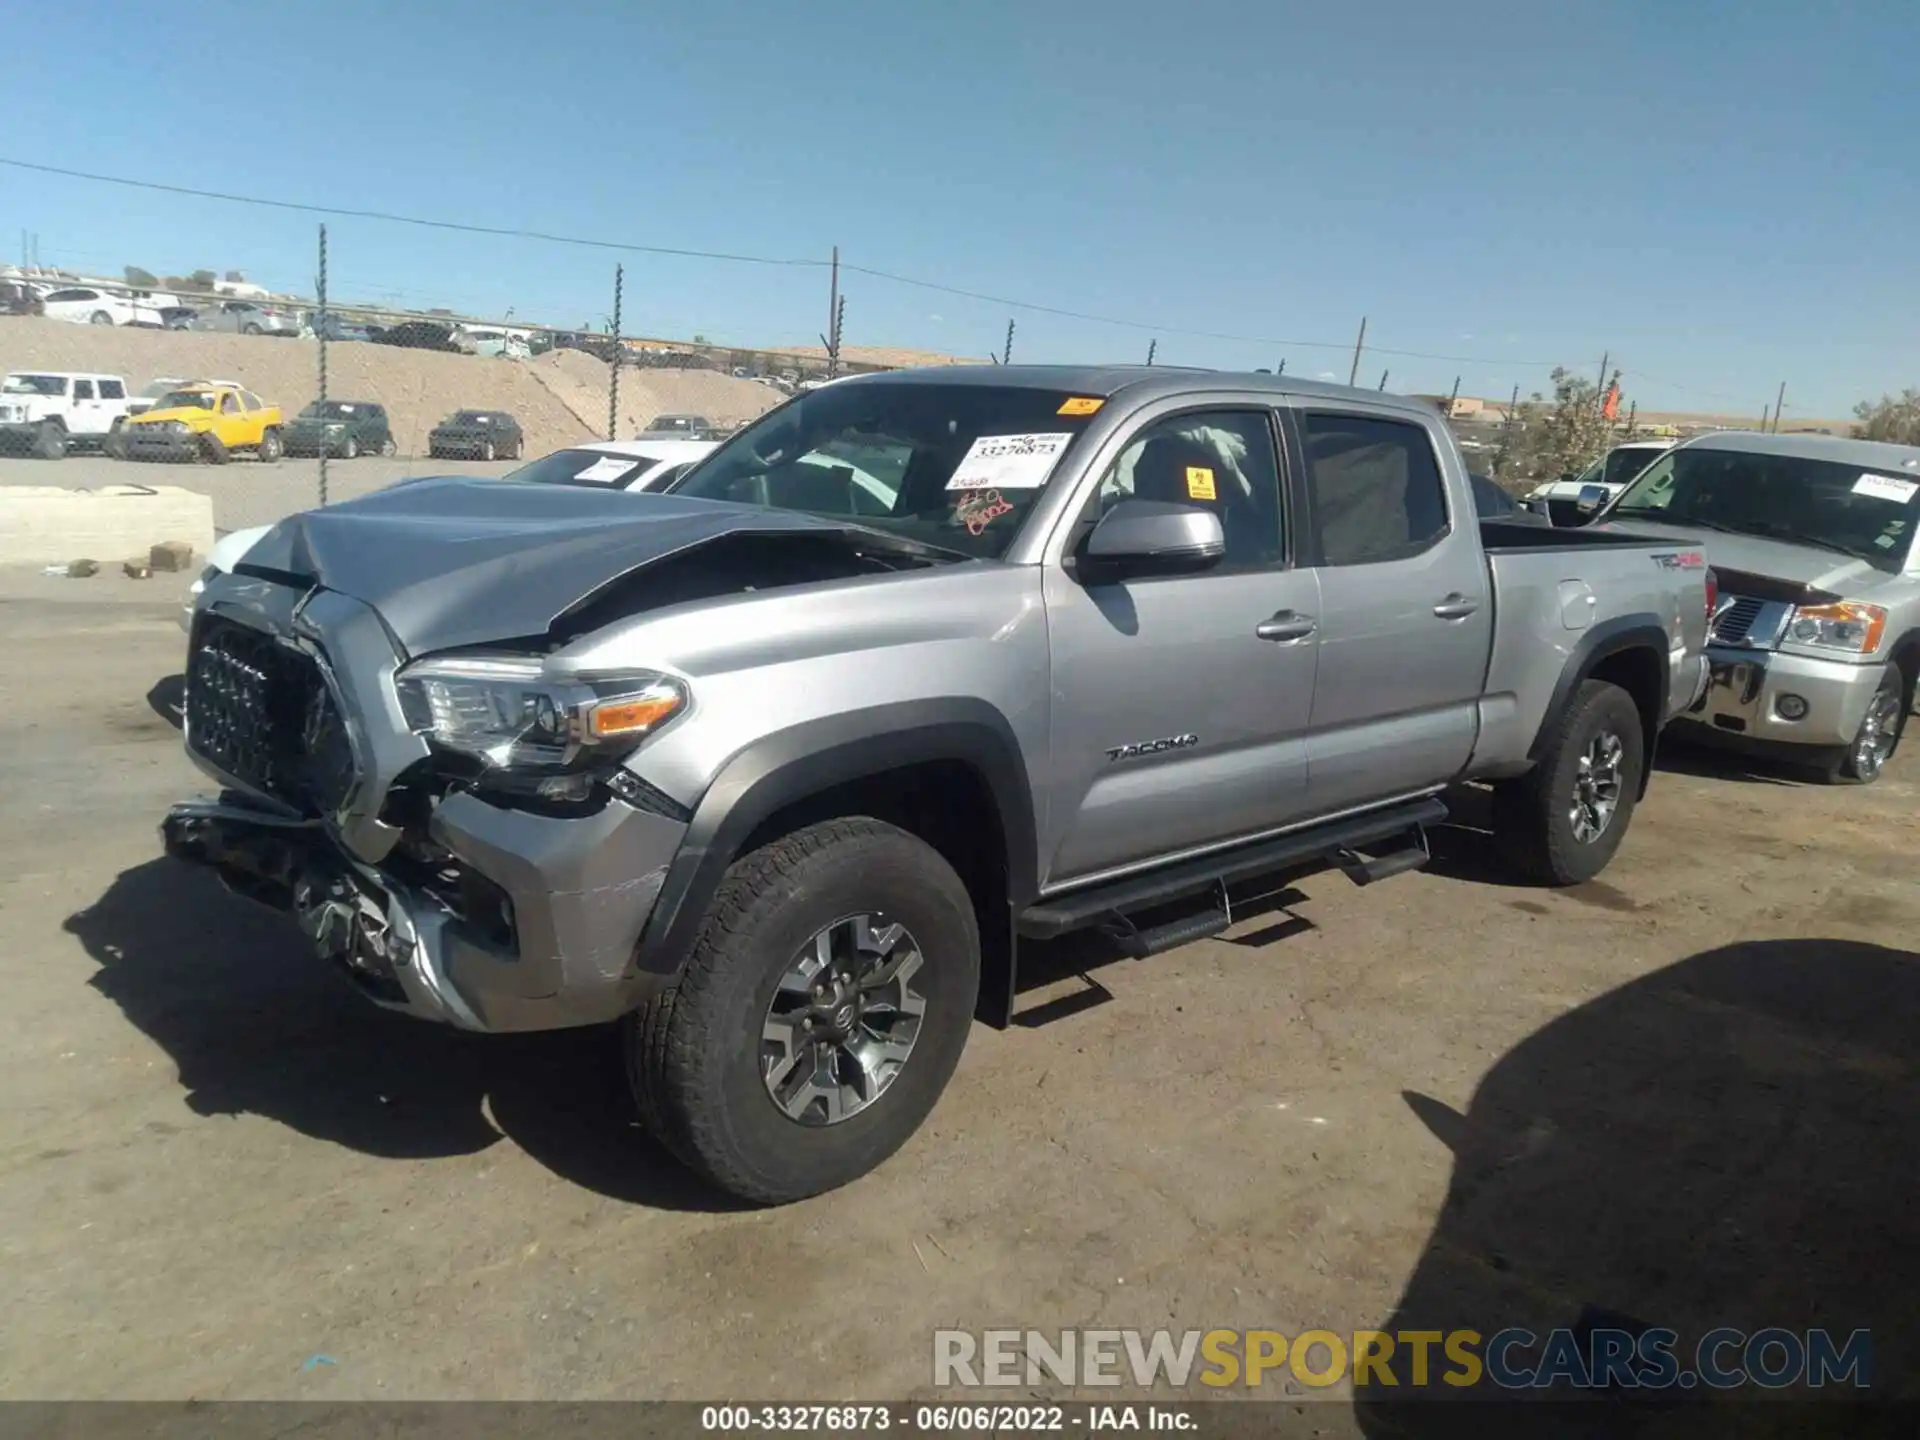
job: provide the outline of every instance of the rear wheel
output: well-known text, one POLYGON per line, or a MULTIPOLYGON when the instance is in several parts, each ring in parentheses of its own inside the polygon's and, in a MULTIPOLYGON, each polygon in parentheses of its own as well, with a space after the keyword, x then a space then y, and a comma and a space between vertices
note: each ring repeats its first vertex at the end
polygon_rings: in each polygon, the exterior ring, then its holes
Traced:
POLYGON ((40 458, 48 460, 58 460, 66 457, 68 446, 68 434, 58 421, 42 421, 35 432, 34 453, 40 458))
POLYGON ((937 851, 913 835, 871 818, 847 818, 809 826, 736 860, 719 887, 679 982, 628 1020, 629 1071, 639 1108, 650 1129, 684 1162, 720 1188, 757 1203, 782 1203, 843 1186, 879 1165, 916 1131, 941 1095, 968 1037, 979 981, 979 942, 972 902, 959 877, 937 851))
POLYGON ((1879 779, 1897 747, 1903 731, 1908 702, 1906 683, 1901 671, 1890 666, 1883 676, 1852 743, 1832 756, 1823 769, 1829 783, 1870 784, 1879 779))
POLYGON ((381 442, 379 449, 380 456, 384 458, 390 458, 397 454, 397 443, 390 435, 381 442))
POLYGON ((1638 708, 1626 690, 1605 681, 1584 681, 1552 728, 1535 768, 1524 777, 1498 785, 1494 791, 1495 838, 1512 866, 1528 878, 1547 885, 1570 885, 1594 878, 1607 866, 1623 840, 1639 795, 1645 760, 1643 728, 1638 708))
POLYGON ((257 336, 263 333, 261 325, 249 321, 243 328, 243 333, 247 335, 257 336))

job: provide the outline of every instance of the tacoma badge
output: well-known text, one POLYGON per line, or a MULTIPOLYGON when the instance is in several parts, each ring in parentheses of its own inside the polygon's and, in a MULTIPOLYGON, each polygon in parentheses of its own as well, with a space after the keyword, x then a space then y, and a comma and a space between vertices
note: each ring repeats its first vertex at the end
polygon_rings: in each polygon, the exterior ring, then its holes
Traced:
POLYGON ((1155 740, 1129 744, 1107 749, 1105 753, 1110 762, 1135 758, 1193 746, 1199 741, 1196 734, 1189 733, 1155 740))

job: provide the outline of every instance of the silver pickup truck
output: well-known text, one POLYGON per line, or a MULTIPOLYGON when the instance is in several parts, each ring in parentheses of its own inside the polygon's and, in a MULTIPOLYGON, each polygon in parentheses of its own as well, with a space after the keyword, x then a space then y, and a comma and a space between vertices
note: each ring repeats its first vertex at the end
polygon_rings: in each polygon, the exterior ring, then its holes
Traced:
POLYGON ((1025 943, 1096 925, 1141 956, 1222 931, 1254 878, 1334 866, 1362 885, 1419 866, 1456 782, 1490 783, 1499 844, 1527 877, 1564 885, 1599 873, 1622 842, 1663 725, 1701 693, 1712 577, 1697 543, 1477 520, 1467 472, 1446 426, 1430 407, 1289 378, 1147 368, 979 367, 855 377, 799 396, 729 440, 665 494, 633 495, 455 477, 419 480, 284 521, 200 594, 189 643, 185 742, 224 794, 174 807, 162 828, 171 853, 216 867, 234 889, 292 912, 316 946, 379 1003, 478 1032, 623 1022, 641 1114, 676 1154, 727 1191, 773 1203, 843 1185, 904 1144, 945 1088, 974 1017, 1009 1022, 1025 943))

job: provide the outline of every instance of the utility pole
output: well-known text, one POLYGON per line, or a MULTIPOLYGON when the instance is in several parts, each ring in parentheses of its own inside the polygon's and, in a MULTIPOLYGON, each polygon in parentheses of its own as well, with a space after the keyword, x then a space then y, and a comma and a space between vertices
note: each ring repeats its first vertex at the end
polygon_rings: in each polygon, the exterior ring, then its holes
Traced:
MULTIPOLYGON (((318 315, 318 395, 323 416, 328 396, 328 311, 327 307, 328 267, 327 229, 324 223, 318 226, 318 266, 316 280, 318 315)), ((327 506, 329 495, 328 466, 328 447, 325 441, 323 428, 318 461, 318 500, 322 507, 327 506)))
POLYGON ((1378 386, 1379 391, 1384 392, 1390 370, 1384 370, 1378 386))
POLYGON ((1774 408, 1773 430, 1778 434, 1783 408, 1786 382, 1783 380, 1780 385, 1774 408))
POLYGON ((1146 359, 1146 365, 1150 367, 1154 364, 1155 355, 1157 348, 1157 339, 1150 340, 1149 348, 1146 359))
POLYGON ((616 264, 612 320, 612 343, 609 394, 608 441, 618 440, 618 405, 619 379, 623 349, 621 340, 623 289, 623 265, 616 264))
POLYGON ((1511 438, 1516 419, 1519 397, 1519 386, 1515 384, 1502 428, 1498 454, 1495 460, 1495 474, 1504 473, 1511 446, 1511 438))
POLYGON ((832 247, 830 293, 829 322, 828 334, 833 337, 831 342, 824 342, 828 350, 828 379, 834 378, 837 357, 834 353, 837 349, 840 319, 843 312, 843 307, 839 296, 838 275, 839 258, 837 245, 832 247))
POLYGON ((1287 361, 1284 357, 1279 363, 1278 369, 1275 371, 1276 375, 1285 375, 1287 361))
POLYGON ((1010 364, 1013 339, 1015 331, 1015 320, 1009 319, 1004 345, 1002 364, 1010 364))
POLYGON ((1363 316, 1360 324, 1350 372, 1349 381, 1350 386, 1357 384, 1357 375, 1367 327, 1367 317, 1363 316))
POLYGON ((822 343, 827 352, 828 373, 827 378, 831 380, 837 377, 840 356, 846 297, 842 295, 837 298, 836 307, 829 332, 821 337, 822 343))
POLYGON ((1630 404, 1629 418, 1626 432, 1629 439, 1637 433, 1637 400, 1630 404))
POLYGON ((1446 411, 1446 417, 1452 419, 1458 398, 1461 381, 1461 377, 1456 375, 1449 398, 1446 411))
POLYGON ((1596 393, 1596 409, 1604 408, 1608 373, 1608 365, 1610 358, 1610 352, 1603 353, 1596 393))
POLYGON ((1763 404, 1763 410, 1759 429, 1761 433, 1766 433, 1769 428, 1769 410, 1767 406, 1763 404))

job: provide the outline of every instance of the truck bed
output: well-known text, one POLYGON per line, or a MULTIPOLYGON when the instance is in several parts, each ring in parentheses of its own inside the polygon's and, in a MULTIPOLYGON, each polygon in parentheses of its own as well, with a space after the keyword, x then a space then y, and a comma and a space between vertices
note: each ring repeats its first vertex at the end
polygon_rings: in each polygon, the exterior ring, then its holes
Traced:
POLYGON ((1676 549, 1701 542, 1695 541, 1674 542, 1664 538, 1608 528, 1555 528, 1500 520, 1486 519, 1479 522, 1483 548, 1489 555, 1518 552, 1558 552, 1615 548, 1653 547, 1676 549))

